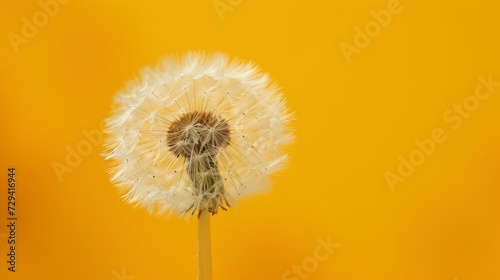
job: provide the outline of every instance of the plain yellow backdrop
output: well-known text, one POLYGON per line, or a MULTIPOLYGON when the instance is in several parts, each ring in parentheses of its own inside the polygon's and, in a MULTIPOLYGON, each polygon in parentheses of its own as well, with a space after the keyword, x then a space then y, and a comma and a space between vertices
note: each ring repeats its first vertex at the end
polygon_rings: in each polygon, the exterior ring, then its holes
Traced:
POLYGON ((381 0, 367 1, 275 1, 253 0, 117 1, 73 0, 57 6, 49 17, 38 0, 5 0, 0 3, 0 138, 0 279, 180 279, 197 279, 197 252, 196 219, 155 217, 122 202, 118 192, 108 181, 100 143, 90 145, 92 150, 58 179, 52 163, 67 164, 68 149, 76 149, 87 140, 85 132, 99 131, 99 124, 109 113, 112 95, 137 75, 140 68, 154 64, 164 55, 180 55, 191 50, 222 51, 256 63, 280 85, 297 118, 294 124, 298 138, 289 149, 292 158, 287 170, 275 177, 271 192, 243 200, 239 205, 212 218, 214 279, 307 279, 461 280, 500 279, 500 114, 500 87, 496 85, 488 98, 474 99, 480 76, 500 82, 499 1, 474 1, 381 0), (17 273, 7 272, 7 167, 17 167, 17 273), (431 138, 434 130, 440 128, 447 138, 421 159, 416 141, 431 138), (399 176, 400 156, 408 160, 411 154, 417 165, 391 187, 386 178, 387 172, 399 176), (340 245, 323 262, 313 259, 321 237, 340 245), (469 111, 462 117, 453 110, 466 100, 469 111), (26 20, 37 25, 35 30, 23 30, 26 20), (301 275, 289 273, 295 265, 306 271, 301 275))

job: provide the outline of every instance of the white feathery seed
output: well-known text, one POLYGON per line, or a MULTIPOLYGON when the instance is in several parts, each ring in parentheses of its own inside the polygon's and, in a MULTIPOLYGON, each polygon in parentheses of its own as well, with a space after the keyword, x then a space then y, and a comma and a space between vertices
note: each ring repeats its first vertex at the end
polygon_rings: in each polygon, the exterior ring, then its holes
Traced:
POLYGON ((291 115, 277 86, 270 83, 269 77, 252 64, 229 58, 223 54, 208 55, 192 52, 181 59, 168 58, 161 61, 157 67, 144 69, 139 80, 132 81, 127 87, 116 94, 112 115, 106 122, 105 158, 113 163, 109 171, 112 180, 123 192, 125 201, 146 208, 151 212, 163 213, 173 211, 180 214, 207 211, 215 214, 219 208, 234 205, 241 197, 267 190, 270 184, 269 175, 283 168, 288 158, 281 148, 293 140, 289 125, 291 115))

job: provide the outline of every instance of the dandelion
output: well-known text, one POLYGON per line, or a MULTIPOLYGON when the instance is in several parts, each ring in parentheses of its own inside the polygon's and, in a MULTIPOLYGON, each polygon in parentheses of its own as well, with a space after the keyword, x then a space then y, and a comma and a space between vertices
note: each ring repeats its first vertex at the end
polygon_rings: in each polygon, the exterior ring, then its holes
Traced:
MULTIPOLYGON (((270 83, 269 77, 252 64, 229 58, 223 54, 208 55, 192 53, 179 60, 172 58, 165 59, 155 68, 147 68, 142 71, 140 80, 133 81, 122 91, 115 95, 113 116, 106 121, 106 158, 114 162, 110 169, 111 179, 124 194, 122 198, 129 203, 145 207, 152 213, 176 212, 181 215, 198 213, 200 224, 200 273, 210 274, 209 256, 203 267, 202 254, 210 253, 209 212, 213 215, 235 204, 241 197, 267 190, 270 184, 269 175, 283 168, 288 158, 281 148, 293 139, 289 126, 291 115, 277 86, 270 83)), ((210 279, 209 275, 199 279, 210 279)))

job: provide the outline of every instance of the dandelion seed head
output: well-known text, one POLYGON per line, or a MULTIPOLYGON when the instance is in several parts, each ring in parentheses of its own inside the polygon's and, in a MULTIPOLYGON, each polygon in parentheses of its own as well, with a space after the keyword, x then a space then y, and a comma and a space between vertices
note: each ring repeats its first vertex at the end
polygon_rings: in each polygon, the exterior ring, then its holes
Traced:
POLYGON ((147 68, 142 71, 139 79, 130 83, 115 96, 112 116, 106 120, 105 158, 113 162, 109 170, 111 180, 123 193, 123 200, 136 205, 146 207, 149 211, 159 213, 173 211, 180 214, 208 211, 214 214, 228 206, 234 205, 241 197, 267 190, 270 184, 269 175, 283 168, 288 156, 283 152, 282 147, 294 140, 289 128, 291 115, 277 86, 253 64, 229 58, 223 54, 207 55, 193 52, 181 59, 166 58, 154 68, 147 68))

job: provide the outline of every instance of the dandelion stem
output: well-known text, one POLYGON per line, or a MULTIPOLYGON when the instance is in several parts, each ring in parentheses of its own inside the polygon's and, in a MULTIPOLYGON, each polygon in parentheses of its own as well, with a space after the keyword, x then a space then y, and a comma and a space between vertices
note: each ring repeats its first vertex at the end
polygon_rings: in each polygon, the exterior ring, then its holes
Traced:
POLYGON ((206 211, 199 210, 203 212, 199 217, 198 233, 199 241, 199 280, 212 280, 211 257, 211 248, 210 225, 210 212, 206 211))

